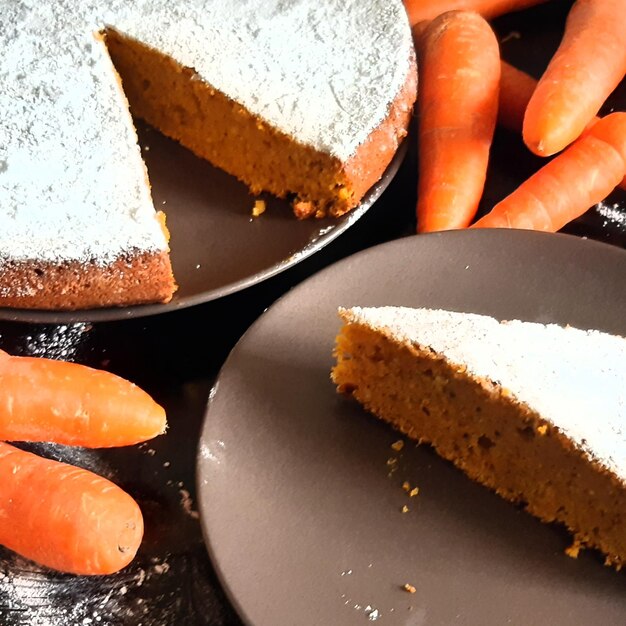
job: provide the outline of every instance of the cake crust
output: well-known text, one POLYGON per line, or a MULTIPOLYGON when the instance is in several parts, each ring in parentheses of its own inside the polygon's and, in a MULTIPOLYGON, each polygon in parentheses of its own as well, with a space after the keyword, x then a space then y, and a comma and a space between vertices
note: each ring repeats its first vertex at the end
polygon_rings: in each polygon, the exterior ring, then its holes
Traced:
POLYGON ((169 257, 166 252, 143 252, 118 259, 105 265, 92 262, 67 261, 62 263, 48 263, 40 261, 8 262, 4 264, 0 273, 0 306, 57 310, 69 310, 132 305, 158 302, 165 303, 170 301, 176 287, 172 274, 169 257))

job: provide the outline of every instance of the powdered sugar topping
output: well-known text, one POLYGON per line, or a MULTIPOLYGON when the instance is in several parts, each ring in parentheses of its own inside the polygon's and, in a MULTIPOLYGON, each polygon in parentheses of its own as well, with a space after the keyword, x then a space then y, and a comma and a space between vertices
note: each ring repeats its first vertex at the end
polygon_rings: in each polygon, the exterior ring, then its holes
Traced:
POLYGON ((357 147, 386 116, 392 96, 400 91, 409 70, 413 46, 407 19, 401 0, 334 0, 322 3, 309 0, 105 0, 40 2, 36 0, 14 0, 3 5, 0 30, 0 263, 8 259, 57 261, 72 260, 107 263, 128 252, 166 250, 167 243, 155 216, 135 133, 126 102, 99 32, 109 26, 165 53, 273 125, 299 137, 301 141, 345 159, 352 155, 357 147))
POLYGON ((626 339, 597 331, 518 321, 500 322, 492 317, 447 311, 397 307, 357 308, 342 312, 347 320, 389 333, 396 341, 429 347, 454 364, 463 365, 476 377, 493 381, 507 389, 521 402, 535 411, 569 437, 592 458, 626 481, 626 339))

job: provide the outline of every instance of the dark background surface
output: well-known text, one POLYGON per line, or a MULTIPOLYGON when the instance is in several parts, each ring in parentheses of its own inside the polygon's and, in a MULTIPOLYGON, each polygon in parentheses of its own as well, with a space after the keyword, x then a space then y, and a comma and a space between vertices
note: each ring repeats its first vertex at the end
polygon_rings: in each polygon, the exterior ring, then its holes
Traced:
MULTIPOLYGON (((199 434, 210 389, 222 363, 243 332, 269 306, 286 291, 320 269, 345 256, 384 241, 412 235, 415 227, 414 214, 417 158, 412 134, 408 154, 400 171, 378 202, 349 230, 312 257, 261 284, 216 301, 180 311, 138 319, 94 324, 36 325, 17 322, 0 322, 0 347, 8 352, 66 359, 108 369, 141 385, 166 407, 170 426, 167 434, 140 446, 113 450, 79 450, 47 445, 29 446, 40 453, 92 469, 114 480, 138 500, 144 513, 146 530, 144 541, 136 559, 125 571, 110 577, 79 578, 45 571, 0 548, 0 624, 15 625, 141 624, 145 626, 167 624, 240 624, 216 577, 204 545, 195 504, 195 459, 199 434)), ((496 21, 504 58, 538 76, 558 43, 569 2, 556 2, 496 21)), ((505 131, 497 131, 482 211, 502 198, 542 164, 524 148, 519 138, 505 131)), ((595 208, 567 227, 566 231, 626 248, 626 193, 618 189, 604 204, 616 209, 612 218, 606 209, 595 208)), ((626 87, 622 84, 607 103, 606 111, 625 107, 626 87)))

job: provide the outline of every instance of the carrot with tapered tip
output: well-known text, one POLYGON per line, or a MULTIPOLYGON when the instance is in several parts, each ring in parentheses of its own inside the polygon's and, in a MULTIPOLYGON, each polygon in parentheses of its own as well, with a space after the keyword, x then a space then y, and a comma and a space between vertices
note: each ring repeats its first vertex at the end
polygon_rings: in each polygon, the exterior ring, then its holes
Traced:
MULTIPOLYGON (((525 111, 538 82, 533 77, 502 60, 501 69, 501 76, 498 115, 498 124, 510 130, 521 132, 522 130, 525 111)), ((593 126, 600 118, 594 117, 587 128, 593 126)), ((624 178, 619 186, 626 190, 626 178, 624 178)))
POLYGON ((86 447, 107 447, 129 445, 148 440, 164 432, 166 427, 166 412, 144 391, 127 380, 108 372, 73 363, 41 358, 12 356, 0 350, 0 440, 49 442, 86 447))
POLYGON ((550 156, 560 151, 580 136, 626 73, 626 46, 624 40, 624 30, 626 22, 626 0, 577 0, 569 12, 562 41, 539 82, 527 107, 523 127, 524 141, 531 151, 541 156, 550 156))
POLYGON ((539 230, 555 232, 605 198, 620 182, 626 174, 626 113, 612 113, 599 120, 579 139, 549 162, 511 194, 495 206, 490 213, 477 221, 472 227, 504 227, 539 230))
POLYGON ((419 150, 419 166, 417 212, 417 230, 421 232, 467 227, 475 215, 483 190, 497 113, 500 72, 500 60, 498 42, 489 24, 475 12, 452 11, 439 16, 418 33, 418 49, 420 64, 420 96, 417 101, 419 120, 418 136, 419 150))

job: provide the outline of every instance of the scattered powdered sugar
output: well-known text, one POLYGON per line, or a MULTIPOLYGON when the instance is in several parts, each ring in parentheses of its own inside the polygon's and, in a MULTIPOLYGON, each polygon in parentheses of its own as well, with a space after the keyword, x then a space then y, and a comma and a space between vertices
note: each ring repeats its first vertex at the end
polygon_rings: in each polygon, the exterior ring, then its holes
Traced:
POLYGON ((224 441, 220 440, 216 440, 210 442, 203 440, 200 446, 200 453, 202 458, 212 462, 218 465, 221 464, 225 447, 224 441))
POLYGON ((68 361, 74 360, 77 350, 92 328, 91 324, 85 323, 76 323, 74 324, 45 327, 42 331, 32 335, 27 335, 24 339, 23 352, 29 356, 40 357, 68 361))
POLYGON ((179 491, 181 498, 181 505, 186 514, 190 517, 194 519, 198 519, 199 515, 198 511, 193 508, 193 501, 189 492, 189 491, 183 488, 180 488, 179 491))
POLYGON ((160 575, 168 572, 170 568, 170 567, 169 563, 165 562, 163 563, 156 563, 152 568, 154 572, 155 573, 160 575))
POLYGON ((380 611, 376 608, 372 607, 368 605, 365 609, 365 612, 367 616, 369 621, 377 621, 381 616, 380 611))
POLYGON ((356 602, 352 599, 343 594, 341 599, 345 598, 343 604, 348 607, 356 611, 363 612, 365 617, 370 621, 375 621, 379 620, 382 616, 382 611, 375 607, 370 604, 363 604, 356 602))
MULTIPOLYGON (((160 577, 170 571, 170 562, 153 557, 147 564, 130 566, 125 570, 107 578, 105 586, 99 577, 80 577, 53 572, 4 549, 0 549, 0 623, 24 626, 77 626, 88 625, 111 626, 122 624, 139 624, 145 616, 145 624, 154 625, 164 623, 146 617, 150 610, 149 603, 142 596, 142 586, 149 580, 160 577)), ((161 587, 155 579, 156 589, 161 587)))
MULTIPOLYGON (((195 509, 194 500, 190 491, 186 487, 183 481, 170 478, 163 483, 168 487, 176 489, 178 493, 180 506, 185 515, 195 520, 199 520, 199 512, 195 509)), ((149 457, 154 457, 158 462, 160 467, 166 470, 170 470, 173 464, 168 460, 162 461, 157 458, 158 452, 153 448, 149 446, 148 441, 137 445, 137 448, 141 450, 143 454, 149 457)), ((224 443, 219 441, 223 449, 224 443)))
POLYGON ((626 229, 626 209, 621 204, 617 203, 610 205, 605 204, 604 202, 600 202, 596 207, 595 211, 605 218, 604 226, 606 226, 610 223, 626 229))
MULTIPOLYGON (((355 594, 344 593, 340 595, 343 605, 356 611, 360 612, 362 611, 365 617, 370 621, 376 621, 382 617, 382 610, 374 606, 370 603, 366 603, 355 600, 355 594)), ((355 572, 351 567, 340 572, 342 578, 347 576, 352 577, 355 572)), ((367 567, 368 571, 372 566, 371 562, 367 567)))

